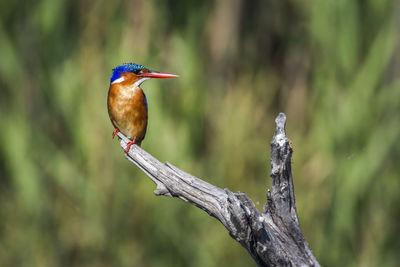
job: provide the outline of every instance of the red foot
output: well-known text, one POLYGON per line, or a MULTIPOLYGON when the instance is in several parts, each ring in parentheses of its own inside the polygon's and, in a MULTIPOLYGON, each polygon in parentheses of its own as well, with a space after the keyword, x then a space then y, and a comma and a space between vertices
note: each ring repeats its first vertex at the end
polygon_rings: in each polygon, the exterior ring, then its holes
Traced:
POLYGON ((125 151, 127 154, 129 151, 131 146, 136 143, 136 137, 133 137, 135 138, 131 141, 127 143, 127 147, 125 151))
POLYGON ((116 128, 113 132, 112 135, 113 140, 115 136, 119 131, 120 133, 119 129, 116 128))

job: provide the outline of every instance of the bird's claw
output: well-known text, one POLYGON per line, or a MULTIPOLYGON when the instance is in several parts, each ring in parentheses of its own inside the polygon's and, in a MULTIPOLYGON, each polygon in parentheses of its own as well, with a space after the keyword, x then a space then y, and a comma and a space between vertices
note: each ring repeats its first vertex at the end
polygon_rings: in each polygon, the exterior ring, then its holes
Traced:
POLYGON ((120 133, 119 129, 115 129, 112 134, 112 135, 113 140, 115 136, 119 131, 120 133))
POLYGON ((131 146, 136 143, 136 138, 135 136, 133 140, 128 142, 127 145, 125 152, 128 153, 130 149, 131 146))

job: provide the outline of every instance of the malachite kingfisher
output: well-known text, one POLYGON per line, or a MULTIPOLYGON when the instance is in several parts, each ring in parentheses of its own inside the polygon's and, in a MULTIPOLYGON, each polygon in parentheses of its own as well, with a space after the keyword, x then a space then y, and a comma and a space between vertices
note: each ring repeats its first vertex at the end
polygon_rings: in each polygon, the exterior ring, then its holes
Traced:
POLYGON ((152 78, 170 78, 179 77, 177 75, 148 70, 145 66, 133 63, 127 63, 113 68, 113 73, 110 80, 110 84, 107 101, 109 117, 115 129, 112 135, 113 139, 118 132, 122 132, 127 137, 131 140, 128 144, 126 150, 127 154, 132 144, 140 145, 145 136, 147 127, 148 115, 148 108, 146 96, 140 86, 145 81, 152 78))

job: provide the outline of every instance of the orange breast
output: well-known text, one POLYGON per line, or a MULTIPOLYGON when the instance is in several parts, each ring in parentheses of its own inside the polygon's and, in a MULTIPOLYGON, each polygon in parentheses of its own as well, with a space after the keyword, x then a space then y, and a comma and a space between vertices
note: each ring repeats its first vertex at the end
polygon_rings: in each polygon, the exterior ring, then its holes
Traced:
POLYGON ((108 96, 108 111, 112 124, 117 128, 125 135, 132 140, 136 137, 136 144, 140 145, 146 134, 148 114, 146 100, 144 93, 140 88, 132 84, 128 85, 124 82, 110 85, 108 96))

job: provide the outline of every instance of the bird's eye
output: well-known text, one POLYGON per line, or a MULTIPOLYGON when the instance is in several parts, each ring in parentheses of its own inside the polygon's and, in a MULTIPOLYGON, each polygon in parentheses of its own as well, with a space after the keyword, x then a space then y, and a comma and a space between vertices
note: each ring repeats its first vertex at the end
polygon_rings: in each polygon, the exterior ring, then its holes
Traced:
POLYGON ((143 73, 142 70, 137 69, 132 72, 135 73, 137 75, 139 75, 143 73))

